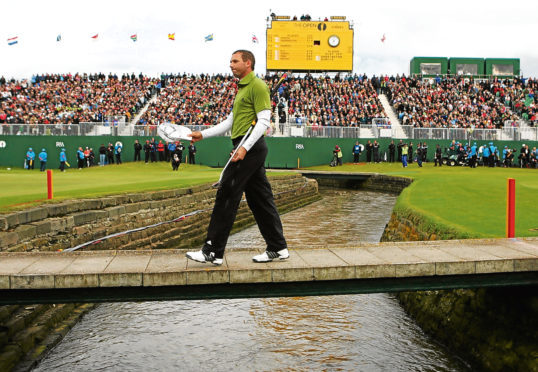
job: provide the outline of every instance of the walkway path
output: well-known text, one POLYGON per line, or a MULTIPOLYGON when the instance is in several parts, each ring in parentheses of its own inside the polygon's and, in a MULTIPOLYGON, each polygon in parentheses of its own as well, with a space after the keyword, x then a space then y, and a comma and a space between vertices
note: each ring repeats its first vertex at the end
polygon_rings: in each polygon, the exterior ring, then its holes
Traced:
POLYGON ((394 111, 388 100, 387 96, 384 94, 380 94, 379 99, 382 104, 385 111, 391 123, 392 131, 392 138, 404 139, 408 138, 403 129, 397 115, 394 111))

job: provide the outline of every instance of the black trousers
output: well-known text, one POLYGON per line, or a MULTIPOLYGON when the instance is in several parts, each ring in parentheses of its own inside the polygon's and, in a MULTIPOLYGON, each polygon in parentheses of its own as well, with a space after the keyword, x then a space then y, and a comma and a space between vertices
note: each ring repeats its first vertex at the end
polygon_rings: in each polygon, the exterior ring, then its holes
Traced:
MULTIPOLYGON (((248 205, 252 212, 262 235, 266 242, 268 251, 278 251, 288 247, 284 237, 281 221, 275 204, 271 187, 267 179, 264 165, 268 149, 264 138, 262 136, 241 161, 235 163, 231 162, 225 171, 216 194, 216 199, 208 229, 206 240, 202 250, 207 254, 214 252, 216 258, 222 258, 229 235, 236 217, 239 205, 244 191, 248 205)), ((241 140, 238 138, 233 141, 235 146, 241 140)))

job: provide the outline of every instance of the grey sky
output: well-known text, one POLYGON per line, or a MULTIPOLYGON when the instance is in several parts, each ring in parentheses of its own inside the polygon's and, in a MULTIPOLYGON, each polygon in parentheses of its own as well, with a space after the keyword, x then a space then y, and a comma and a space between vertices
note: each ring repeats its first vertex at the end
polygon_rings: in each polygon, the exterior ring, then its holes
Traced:
POLYGON ((9 77, 29 77, 34 73, 96 72, 139 73, 156 76, 163 72, 212 73, 229 72, 228 63, 232 50, 243 48, 253 50, 257 59, 256 73, 265 73, 265 40, 266 20, 271 10, 279 15, 300 15, 307 13, 315 19, 333 15, 344 15, 354 23, 354 72, 370 75, 408 73, 410 58, 417 56, 520 58, 523 76, 538 77, 538 52, 534 38, 538 2, 528 0, 513 2, 495 0, 491 1, 454 0, 447 2, 389 0, 372 2, 334 0, 325 2, 279 0, 267 2, 247 2, 205 1, 182 2, 158 0, 107 1, 97 0, 86 2, 56 0, 40 1, 6 1, 2 7, 3 18, 0 28, 0 74, 9 77), (8 47, 7 39, 18 35, 19 44, 8 47), (214 33, 214 40, 206 43, 203 36, 214 33), (175 31, 176 41, 168 40, 167 35, 175 31), (138 42, 133 42, 129 35, 138 34, 138 42), (251 43, 253 33, 259 40, 258 44, 251 43), (99 33, 98 41, 92 40, 90 36, 99 33), (62 34, 62 42, 56 42, 57 34, 62 34), (380 42, 384 33, 387 41, 380 42))

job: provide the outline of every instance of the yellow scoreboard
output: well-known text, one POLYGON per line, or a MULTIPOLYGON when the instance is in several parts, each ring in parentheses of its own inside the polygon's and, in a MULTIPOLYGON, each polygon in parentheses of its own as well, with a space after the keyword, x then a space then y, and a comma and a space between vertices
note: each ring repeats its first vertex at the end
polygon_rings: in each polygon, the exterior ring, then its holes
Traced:
POLYGON ((267 30, 266 65, 268 71, 281 71, 285 70, 298 71, 353 71, 353 31, 348 21, 283 21, 273 20, 267 30))

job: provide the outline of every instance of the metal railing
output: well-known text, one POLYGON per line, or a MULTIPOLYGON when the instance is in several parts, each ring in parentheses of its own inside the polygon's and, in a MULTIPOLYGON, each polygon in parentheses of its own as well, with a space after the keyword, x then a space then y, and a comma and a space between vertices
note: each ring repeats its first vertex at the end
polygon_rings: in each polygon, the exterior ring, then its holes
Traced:
MULTIPOLYGON (((80 123, 78 124, 0 124, 0 135, 71 136, 126 136, 157 137, 157 125, 131 125, 127 124, 109 125, 101 123, 80 123)), ((448 140, 452 139, 486 141, 500 140, 505 141, 538 141, 538 127, 508 127, 500 129, 476 129, 472 130, 464 128, 422 128, 411 126, 400 126, 407 139, 439 139, 448 140)), ((275 124, 274 136, 297 137, 332 138, 370 138, 395 137, 396 133, 393 128, 376 125, 364 125, 349 127, 336 127, 300 125, 293 123, 275 124)), ((203 125, 188 126, 192 130, 202 130, 208 127, 203 125)))

